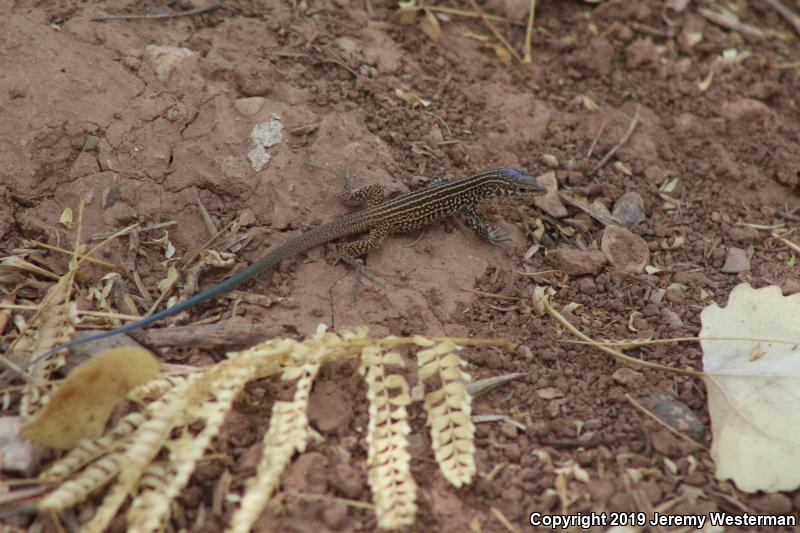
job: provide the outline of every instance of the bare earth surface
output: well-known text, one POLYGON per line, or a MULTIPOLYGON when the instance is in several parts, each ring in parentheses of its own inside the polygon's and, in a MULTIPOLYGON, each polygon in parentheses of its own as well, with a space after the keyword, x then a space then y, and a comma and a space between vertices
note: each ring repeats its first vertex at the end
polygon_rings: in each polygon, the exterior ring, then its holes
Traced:
MULTIPOLYGON (((449 16, 436 43, 417 27, 391 24, 395 2, 373 0, 370 14, 361 0, 237 1, 210 13, 168 20, 91 21, 91 16, 157 12, 160 3, 62 1, 54 3, 20 1, 0 9, 0 251, 8 255, 30 238, 69 247, 75 235, 58 223, 63 209, 85 201, 83 235, 172 220, 169 237, 181 257, 197 251, 212 235, 198 204, 202 202, 218 230, 234 222, 244 246, 235 251, 239 268, 300 231, 343 214, 342 176, 305 165, 309 161, 352 170, 357 184, 380 183, 393 193, 411 190, 442 174, 458 177, 493 166, 523 166, 536 176, 554 170, 560 190, 611 207, 627 191, 642 196, 644 221, 629 228, 647 244, 624 233, 615 250, 597 251, 605 227, 573 207, 547 214, 532 206, 489 206, 486 216, 513 238, 500 249, 484 244, 458 223, 388 240, 367 262, 385 283, 364 285, 352 303, 353 270, 335 261, 332 245, 292 259, 242 288, 243 302, 222 298, 191 312, 190 321, 238 315, 262 336, 307 336, 321 321, 337 329, 366 324, 375 335, 412 334, 510 338, 521 346, 514 354, 491 348, 466 350, 473 379, 520 371, 526 375, 474 400, 474 414, 504 414, 518 422, 478 423, 478 471, 474 484, 457 491, 437 471, 420 405, 412 410, 414 474, 420 485, 418 531, 508 531, 499 516, 525 531, 530 512, 649 511, 673 500, 671 514, 741 511, 787 515, 800 511, 800 493, 746 494, 715 478, 708 451, 672 434, 632 405, 660 391, 683 403, 706 429, 693 437, 709 446, 705 388, 700 380, 656 371, 626 369, 597 350, 562 342, 572 337, 548 317, 535 316, 529 299, 535 284, 553 286, 557 304, 582 303, 567 317, 592 338, 667 338, 697 335, 703 306, 724 302, 735 284, 780 285, 786 295, 800 291, 800 277, 790 249, 749 224, 798 226, 778 213, 796 210, 800 178, 799 44, 785 21, 763 2, 749 2, 740 19, 781 35, 765 39, 734 33, 706 20, 693 2, 679 13, 654 0, 610 0, 595 6, 571 1, 541 1, 536 11, 532 72, 517 64, 507 65, 467 32, 489 34, 480 20, 449 16), (271 159, 257 172, 248 154, 254 149, 253 128, 272 121, 281 128, 281 141, 265 149, 271 159), (627 131, 638 107, 639 124, 626 144, 597 173, 591 170, 627 131), (556 466, 583 468, 589 479, 558 473, 542 459, 544 450, 556 466), (431 102, 415 108, 395 94, 399 88, 431 102), (496 299, 462 289, 522 298, 496 299), (641 258, 660 271, 643 272, 641 258), (512 276, 513 271, 541 272, 534 276, 512 276), (659 193, 673 179, 668 197, 659 193)), ((298 457, 283 479, 283 490, 369 501, 365 470, 366 400, 353 363, 325 369, 312 398, 311 423, 326 439, 298 457)), ((224 480, 236 492, 255 468, 268 412, 282 386, 260 382, 228 421, 214 458, 200 467, 174 513, 171 527, 213 532, 224 526, 232 509, 217 494, 224 480)), ((372 512, 327 500, 279 496, 257 525, 259 531, 371 531, 376 527, 372 512)), ((144 300, 128 278, 139 312, 145 312, 166 272, 159 231, 143 232, 133 263, 150 295, 144 300)), ((686 343, 643 348, 630 354, 675 367, 699 367, 700 347, 686 343)), ((166 350, 170 362, 204 363, 224 357, 224 348, 166 350)), ((525 21, 528 3, 508 1, 483 5, 490 12, 525 21)), ((127 260, 128 238, 112 242, 100 255, 117 263, 127 260)), ((521 50, 526 28, 496 23, 503 36, 521 50)), ((201 288, 219 281, 231 272, 218 268, 201 276, 201 288)), ((88 268, 84 286, 95 284, 104 271, 88 268)))

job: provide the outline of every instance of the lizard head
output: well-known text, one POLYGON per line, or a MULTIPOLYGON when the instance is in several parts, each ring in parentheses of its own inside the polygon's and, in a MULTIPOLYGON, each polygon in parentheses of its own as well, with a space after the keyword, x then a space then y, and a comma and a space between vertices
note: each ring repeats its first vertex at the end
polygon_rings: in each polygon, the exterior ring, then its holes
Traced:
POLYGON ((529 197, 540 196, 546 194, 546 187, 528 174, 526 170, 521 168, 507 167, 492 170, 485 172, 485 188, 483 192, 485 198, 502 198, 519 199, 529 197))

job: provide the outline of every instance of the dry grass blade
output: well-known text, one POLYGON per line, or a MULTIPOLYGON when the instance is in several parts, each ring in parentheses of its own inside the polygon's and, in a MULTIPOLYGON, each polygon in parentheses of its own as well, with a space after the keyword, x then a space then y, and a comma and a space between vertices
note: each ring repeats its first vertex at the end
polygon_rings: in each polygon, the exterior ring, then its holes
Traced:
POLYGON ((529 14, 527 23, 524 50, 524 63, 532 63, 532 52, 531 54, 533 32, 536 4, 536 0, 530 0, 529 14))
POLYGON ((596 164, 590 172, 590 174, 594 174, 608 162, 614 154, 628 142, 639 122, 640 105, 637 104, 634 116, 630 123, 627 131, 616 145, 610 149, 608 153, 596 164))
POLYGON ((722 27, 748 35, 752 37, 763 38, 769 37, 766 32, 754 26, 741 22, 736 15, 736 14, 718 5, 715 10, 701 7, 698 10, 700 14, 712 22, 722 27))
POLYGON ((489 18, 477 4, 475 0, 468 0, 473 9, 479 14, 484 24, 515 60, 519 63, 530 69, 530 65, 524 62, 522 58, 505 38, 499 32, 489 18))
POLYGON ((796 33, 800 34, 800 17, 778 0, 765 0, 763 1, 771 6, 785 19, 791 24, 796 33))
POLYGON ((533 303, 534 308, 539 309, 548 314, 578 338, 590 344, 596 348, 604 352, 609 354, 620 362, 637 367, 647 368, 660 370, 699 377, 706 376, 703 372, 691 369, 681 369, 666 366, 641 360, 627 355, 595 341, 587 336, 570 323, 567 319, 556 310, 549 301, 549 297, 538 290, 534 290, 533 303))
POLYGON ((163 20, 173 18, 192 16, 210 12, 221 8, 221 4, 210 4, 210 5, 198 7, 193 9, 175 13, 153 14, 111 15, 90 18, 90 20, 96 22, 102 22, 128 20, 163 20))

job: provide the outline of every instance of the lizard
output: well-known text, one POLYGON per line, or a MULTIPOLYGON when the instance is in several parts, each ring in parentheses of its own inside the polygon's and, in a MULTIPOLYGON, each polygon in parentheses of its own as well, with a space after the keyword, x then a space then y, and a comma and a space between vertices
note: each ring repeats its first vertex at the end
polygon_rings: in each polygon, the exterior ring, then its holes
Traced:
POLYGON ((458 215, 463 216, 467 225, 477 236, 493 245, 499 245, 510 238, 484 222, 475 209, 484 202, 505 198, 517 200, 545 194, 546 188, 522 168, 503 167, 477 173, 462 179, 453 180, 446 176, 433 179, 425 187, 385 200, 383 187, 377 184, 354 190, 352 174, 347 173, 344 196, 346 203, 352 207, 367 205, 362 209, 342 216, 334 221, 317 226, 273 249, 267 254, 221 282, 197 294, 158 312, 117 328, 60 344, 37 356, 21 369, 27 368, 50 355, 77 345, 133 331, 188 309, 229 291, 264 271, 270 270, 284 260, 326 243, 350 236, 367 233, 367 238, 341 244, 337 248, 338 258, 356 268, 357 282, 360 276, 370 277, 368 271, 360 257, 378 249, 388 235, 413 231, 458 215))

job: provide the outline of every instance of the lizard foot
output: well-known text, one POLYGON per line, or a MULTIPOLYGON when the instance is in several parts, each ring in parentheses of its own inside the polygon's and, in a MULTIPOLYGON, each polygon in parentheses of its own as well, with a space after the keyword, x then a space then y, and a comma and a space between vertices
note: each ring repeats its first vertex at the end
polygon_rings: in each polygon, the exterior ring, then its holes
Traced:
POLYGON ((485 238, 489 243, 495 246, 500 246, 504 242, 512 240, 510 236, 507 232, 494 228, 489 227, 487 232, 485 238))
POLYGON ((356 259, 351 263, 356 271, 355 279, 352 291, 352 301, 355 302, 357 298, 358 289, 361 283, 362 278, 379 285, 383 285, 384 281, 379 277, 371 272, 361 259, 356 259))

